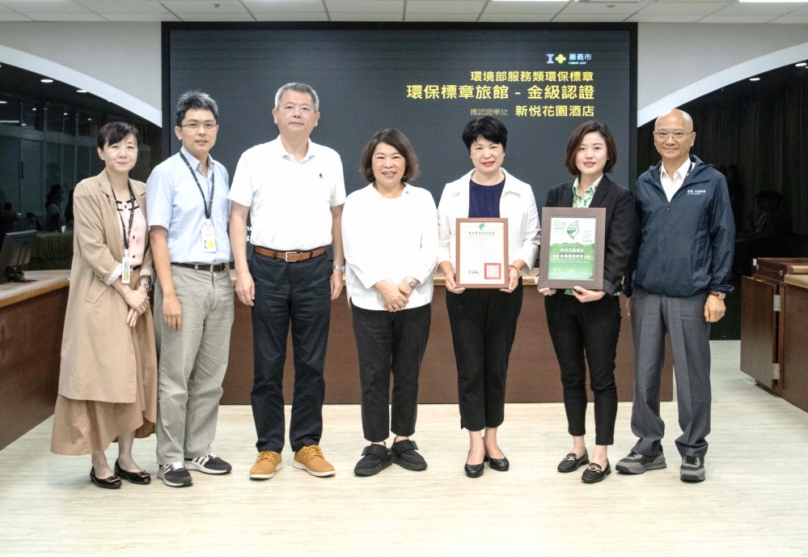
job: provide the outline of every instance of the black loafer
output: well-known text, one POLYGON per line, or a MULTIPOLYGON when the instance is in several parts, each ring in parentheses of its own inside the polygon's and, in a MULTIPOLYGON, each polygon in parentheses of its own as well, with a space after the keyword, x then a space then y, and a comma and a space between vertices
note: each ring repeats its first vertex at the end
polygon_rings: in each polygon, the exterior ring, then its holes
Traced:
POLYGON ((484 472, 484 460, 483 463, 477 464, 470 464, 466 463, 464 467, 465 474, 470 478, 477 478, 482 476, 484 472))
POLYGON ((567 473, 572 472, 578 469, 582 465, 590 463, 586 450, 582 457, 578 458, 574 453, 568 453, 560 463, 557 468, 558 472, 567 473))
POLYGON ((372 476, 377 474, 389 466, 393 463, 393 453, 385 445, 372 444, 364 448, 362 454, 363 458, 356 464, 354 471, 355 475, 360 476, 372 476))
POLYGON ((393 462, 408 470, 415 471, 421 471, 427 469, 427 464, 425 460, 417 451, 418 447, 415 442, 408 440, 404 440, 393 443, 391 449, 393 456, 393 462))
POLYGON ((600 465, 595 463, 590 463, 582 474, 582 481, 587 484, 596 483, 602 481, 607 475, 611 474, 611 468, 609 463, 607 460, 606 468, 602 469, 600 465))
POLYGON ((90 480, 96 485, 101 488, 108 489, 117 489, 121 488, 122 483, 120 478, 115 475, 110 476, 106 478, 101 479, 97 477, 94 471, 94 468, 91 467, 90 480))
POLYGON ((509 469, 509 462, 507 458, 498 459, 492 458, 486 453, 484 460, 484 462, 489 462, 490 468, 497 471, 503 472, 507 472, 509 469))
POLYGON ((115 475, 130 482, 131 483, 139 485, 148 485, 151 481, 151 475, 144 471, 136 472, 129 472, 121 468, 118 461, 116 460, 114 468, 115 475))

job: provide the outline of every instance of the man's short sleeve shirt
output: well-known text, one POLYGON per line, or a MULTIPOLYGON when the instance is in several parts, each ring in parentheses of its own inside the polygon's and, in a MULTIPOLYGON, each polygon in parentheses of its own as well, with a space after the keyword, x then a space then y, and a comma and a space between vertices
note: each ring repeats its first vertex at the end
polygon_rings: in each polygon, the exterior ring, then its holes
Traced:
POLYGON ((342 164, 339 155, 333 150, 310 141, 307 155, 299 163, 286 151, 279 137, 273 141, 253 147, 241 156, 235 174, 229 197, 232 201, 250 208, 251 224, 251 241, 253 245, 284 251, 308 250, 331 244, 332 215, 330 208, 344 204, 346 196, 342 164))
POLYGON ((207 175, 202 170, 201 163, 182 147, 181 151, 192 168, 193 174, 178 153, 167 159, 153 170, 146 184, 148 226, 160 226, 168 230, 168 247, 172 263, 195 263, 218 264, 233 261, 229 237, 230 202, 228 198, 229 175, 223 165, 210 158, 207 175), (212 189, 213 195, 211 222, 215 232, 216 252, 206 252, 203 247, 202 230, 206 223, 205 202, 209 203, 212 189), (204 194, 204 200, 199 190, 200 186, 204 194), (215 173, 215 189, 212 185, 215 173))

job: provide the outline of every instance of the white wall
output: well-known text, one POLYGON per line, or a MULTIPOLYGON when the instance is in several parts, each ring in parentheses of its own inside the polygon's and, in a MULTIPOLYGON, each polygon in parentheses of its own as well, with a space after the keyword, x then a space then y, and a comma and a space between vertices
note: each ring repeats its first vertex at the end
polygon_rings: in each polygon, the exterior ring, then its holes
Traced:
MULTIPOLYGON (((720 87, 762 71, 808 58, 808 25, 759 24, 733 25, 640 23, 638 27, 638 88, 639 126, 671 106, 682 104, 720 87)), ((9 54, 11 49, 57 64, 89 79, 82 83, 108 86, 103 96, 158 124, 161 101, 161 51, 159 23, 72 23, 0 22, 0 48, 0 63, 14 63, 3 59, 3 53, 9 54)))
POLYGON ((160 125, 161 87, 161 23, 6 22, 0 24, 0 62, 19 66, 54 78, 88 90, 160 125), (48 61, 59 66, 47 65, 48 61))

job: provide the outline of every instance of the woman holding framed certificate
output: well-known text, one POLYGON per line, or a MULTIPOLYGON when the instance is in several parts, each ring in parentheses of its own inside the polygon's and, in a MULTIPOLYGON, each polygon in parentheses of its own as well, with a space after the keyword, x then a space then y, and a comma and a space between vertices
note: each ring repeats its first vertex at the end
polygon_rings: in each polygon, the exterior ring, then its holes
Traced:
POLYGON ((372 476, 395 463, 408 470, 417 471, 426 469, 427 463, 417 451, 418 447, 410 438, 415 432, 418 402, 419 375, 430 329, 434 271, 438 256, 436 209, 431 192, 406 183, 418 176, 418 161, 410 141, 397 129, 386 129, 375 134, 363 151, 360 167, 363 177, 371 184, 347 196, 342 219, 343 241, 346 259, 346 280, 358 354, 362 402, 361 407, 364 438, 371 443, 363 451, 354 471, 357 476, 372 476), (391 421, 389 408, 391 372, 394 378, 391 421), (386 442, 391 430, 395 435, 393 445, 387 449, 386 442))
POLYGON ((505 387, 509 357, 522 304, 521 274, 529 274, 536 259, 539 227, 537 208, 531 187, 509 174, 502 168, 507 142, 507 129, 499 120, 485 115, 469 122, 463 132, 463 139, 475 169, 445 187, 438 208, 439 250, 439 266, 445 277, 446 297, 457 367, 461 427, 469 431, 470 447, 465 466, 466 475, 475 479, 483 474, 485 460, 494 470, 507 471, 510 464, 497 443, 497 429, 504 420, 505 387))
MULTIPOLYGON (((575 472, 582 464, 588 464, 581 479, 587 484, 603 480, 611 471, 607 453, 608 446, 612 444, 617 408, 617 395, 614 375, 616 351, 621 322, 619 294, 624 273, 630 257, 635 224, 634 198, 629 190, 610 181, 606 174, 612 171, 617 161, 615 142, 607 127, 600 122, 590 121, 580 125, 573 133, 566 150, 566 166, 575 179, 549 190, 545 207, 586 209, 591 208, 605 208, 605 225, 602 237, 594 240, 603 243, 603 257, 602 290, 591 290, 577 286, 570 289, 538 288, 544 296, 548 327, 560 367, 569 432, 573 437, 573 450, 558 464, 558 472, 575 472), (585 358, 589 365, 591 389, 594 393, 596 433, 595 449, 590 459, 585 446, 585 419, 587 403, 585 358)), ((572 253, 556 254, 556 259, 563 257, 585 259, 576 249, 569 249, 572 253)), ((563 229, 564 233, 574 236, 575 230, 563 229)), ((549 241, 545 249, 554 257, 549 241)), ((542 222, 546 228, 558 223, 542 222)))

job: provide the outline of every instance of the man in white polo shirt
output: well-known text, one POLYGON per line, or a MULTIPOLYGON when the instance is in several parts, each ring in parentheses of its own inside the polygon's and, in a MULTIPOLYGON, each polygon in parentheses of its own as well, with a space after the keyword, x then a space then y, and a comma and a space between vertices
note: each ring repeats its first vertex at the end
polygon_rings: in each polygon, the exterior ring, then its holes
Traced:
POLYGON ((247 150, 240 158, 229 195, 232 204, 230 234, 237 275, 236 292, 241 302, 252 307, 254 346, 254 383, 251 399, 257 434, 257 458, 249 477, 258 480, 269 479, 282 467, 285 422, 282 383, 288 333, 291 320, 295 373, 295 385, 290 428, 290 443, 295 454, 293 466, 320 477, 334 475, 334 468, 325 459, 319 446, 322 430, 322 408, 325 390, 323 371, 329 326, 331 301, 339 296, 342 288, 344 263, 341 235, 341 214, 346 195, 341 160, 335 151, 310 141, 309 137, 319 118, 319 100, 313 88, 303 83, 288 83, 277 91, 273 116, 281 135, 274 140, 247 150), (252 226, 251 241, 255 252, 249 263, 246 256, 247 224, 248 213, 252 226), (333 250, 333 266, 327 257, 325 247, 331 243, 333 250))

